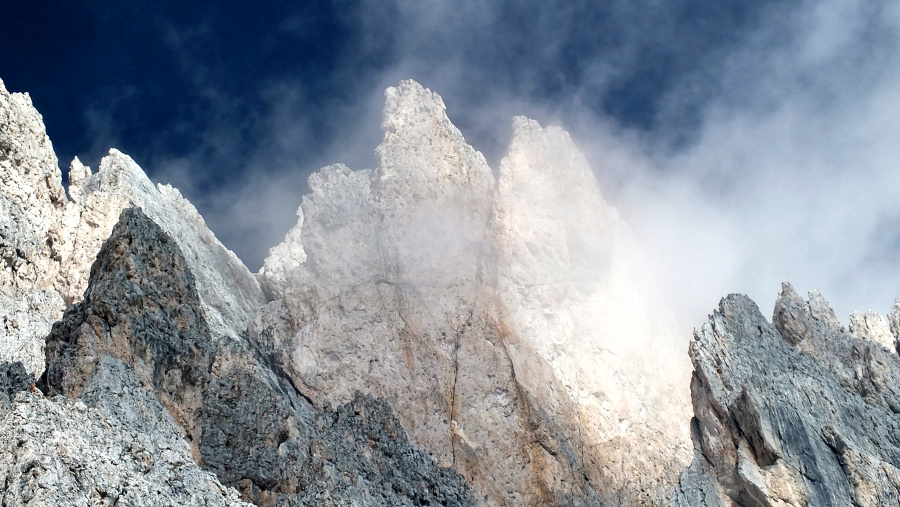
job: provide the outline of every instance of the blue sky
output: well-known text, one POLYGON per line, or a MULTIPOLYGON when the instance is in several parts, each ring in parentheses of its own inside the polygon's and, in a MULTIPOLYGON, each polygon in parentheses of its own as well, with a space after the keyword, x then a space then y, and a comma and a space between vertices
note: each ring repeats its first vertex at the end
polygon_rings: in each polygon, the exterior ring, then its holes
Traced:
POLYGON ((197 206, 214 232, 254 270, 291 225, 310 172, 335 161, 358 169, 374 165, 384 88, 410 76, 443 95, 450 118, 496 168, 508 141, 511 116, 523 114, 567 128, 592 162, 605 195, 631 224, 672 304, 695 325, 728 292, 748 292, 767 313, 781 280, 793 281, 800 291, 820 288, 844 318, 849 310, 870 307, 885 312, 900 289, 897 220, 900 215, 900 174, 896 142, 900 127, 898 40, 900 10, 890 2, 818 1, 785 2, 701 1, 446 1, 373 0, 320 2, 122 2, 113 9, 105 2, 19 2, 5 7, 0 26, 0 76, 11 91, 28 91, 42 114, 64 170, 75 154, 95 169, 101 156, 113 145, 132 156, 155 181, 174 183, 197 206))

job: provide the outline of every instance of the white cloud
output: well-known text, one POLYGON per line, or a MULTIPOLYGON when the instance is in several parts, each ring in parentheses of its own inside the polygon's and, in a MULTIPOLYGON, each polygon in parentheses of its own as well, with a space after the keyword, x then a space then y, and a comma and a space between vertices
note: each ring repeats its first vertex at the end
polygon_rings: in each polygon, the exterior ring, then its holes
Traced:
POLYGON ((703 103, 704 115, 696 142, 676 152, 644 150, 664 184, 633 181, 623 197, 626 218, 631 217, 642 240, 656 251, 657 264, 668 283, 667 291, 676 302, 682 294, 690 294, 683 310, 697 322, 704 304, 709 310, 723 291, 748 293, 768 313, 782 280, 793 282, 798 290, 820 289, 844 317, 852 310, 870 307, 885 312, 900 291, 898 245, 886 223, 900 216, 900 154, 895 147, 900 129, 900 75, 892 69, 897 68, 897 18, 887 20, 869 2, 808 2, 794 13, 771 12, 792 20, 787 28, 776 18, 725 59, 718 81, 727 90, 713 97, 674 96, 669 99, 703 103), (773 31, 791 29, 786 37, 773 31))
MULTIPOLYGON (((216 150, 226 153, 243 127, 265 132, 239 178, 212 194, 190 195, 226 244, 253 242, 257 258, 280 238, 292 222, 308 172, 335 161, 358 169, 371 165, 378 141, 383 89, 410 76, 443 95, 450 117, 496 167, 508 141, 510 117, 521 113, 568 129, 592 162, 607 198, 617 206, 647 250, 665 295, 690 326, 699 325, 721 297, 730 292, 746 292, 768 313, 782 281, 792 281, 798 290, 821 289, 840 315, 869 307, 885 312, 900 291, 900 236, 892 226, 900 214, 900 156, 896 147, 900 132, 900 82, 898 42, 900 8, 889 2, 820 0, 788 5, 763 3, 751 10, 737 2, 700 8, 691 2, 659 2, 649 6, 626 2, 517 2, 438 1, 425 3, 399 0, 392 2, 362 2, 342 13, 360 33, 358 47, 347 48, 335 72, 335 82, 353 92, 344 104, 314 104, 305 97, 303 83, 288 80, 266 84, 267 108, 241 126, 225 124, 209 132, 207 146, 193 155, 158 162, 159 174, 191 186, 190 166, 216 150), (600 114, 603 96, 630 83, 629 76, 656 66, 666 80, 654 94, 635 90, 630 98, 653 97, 657 121, 644 131, 600 114), (309 110, 328 111, 333 133, 323 144, 309 110), (386 55, 384 64, 361 71, 374 55, 386 55)), ((292 20, 283 29, 303 27, 292 20)))
MULTIPOLYGON (((719 47, 687 49, 697 54, 696 66, 677 77, 658 104, 661 126, 649 132, 630 130, 586 107, 623 75, 639 66, 645 48, 660 44, 680 44, 681 28, 667 21, 678 8, 661 3, 652 23, 641 25, 639 8, 628 2, 613 3, 611 23, 634 21, 615 50, 594 54, 565 98, 546 101, 539 94, 528 96, 539 83, 498 87, 484 81, 487 75, 466 59, 439 66, 428 61, 429 55, 442 52, 430 45, 458 41, 462 56, 469 44, 484 44, 486 30, 501 38, 508 28, 492 6, 471 17, 472 3, 445 2, 424 12, 417 4, 397 3, 405 26, 414 28, 403 36, 404 49, 397 65, 444 95, 450 114, 475 146, 486 150, 493 162, 501 153, 509 117, 523 113, 568 127, 592 161, 609 199, 618 206, 651 256, 667 297, 691 325, 698 325, 721 297, 730 292, 747 292, 769 313, 782 281, 791 281, 799 290, 820 289, 842 315, 868 306, 885 312, 899 292, 897 252, 900 242, 891 232, 890 222, 900 215, 900 156, 896 148, 900 125, 900 76, 898 69, 898 9, 885 2, 822 1, 786 6, 766 6, 749 23, 745 31, 719 47), (681 115, 692 110, 699 112, 695 126, 681 115), (685 131, 690 130, 687 143, 670 144, 685 131), (487 100, 471 100, 472 90, 483 91, 487 100)), ((531 23, 533 42, 544 46, 543 58, 559 57, 569 26, 575 18, 546 9, 531 23)), ((546 77, 537 61, 535 69, 513 70, 532 82, 546 77)))

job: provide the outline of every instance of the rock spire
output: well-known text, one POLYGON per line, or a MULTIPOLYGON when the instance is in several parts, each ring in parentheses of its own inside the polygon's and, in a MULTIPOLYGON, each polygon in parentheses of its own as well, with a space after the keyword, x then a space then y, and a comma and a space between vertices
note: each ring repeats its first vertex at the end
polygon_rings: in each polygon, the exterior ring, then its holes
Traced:
POLYGON ((271 253, 259 275, 263 288, 276 299, 260 314, 255 332, 293 380, 318 403, 333 397, 346 401, 357 389, 389 400, 414 442, 426 450, 442 465, 459 469, 484 502, 502 504, 662 501, 690 459, 688 382, 689 369, 670 319, 634 280, 637 270, 629 256, 634 247, 625 226, 600 195, 592 172, 565 132, 517 117, 511 146, 496 179, 482 156, 470 146, 449 120, 441 97, 415 82, 406 81, 387 91, 376 170, 353 171, 344 166, 330 166, 310 176, 311 194, 304 198, 297 225, 271 253), (629 479, 640 474, 640 486, 629 479))

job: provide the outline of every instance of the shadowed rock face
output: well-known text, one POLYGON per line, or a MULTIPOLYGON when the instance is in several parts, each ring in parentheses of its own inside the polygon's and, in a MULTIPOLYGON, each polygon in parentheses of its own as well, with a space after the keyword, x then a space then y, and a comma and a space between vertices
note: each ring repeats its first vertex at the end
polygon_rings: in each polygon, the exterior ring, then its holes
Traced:
POLYGON ((100 251, 91 271, 91 276, 84 300, 70 307, 47 338, 47 357, 46 382, 50 394, 62 394, 72 398, 80 397, 86 384, 93 377, 100 359, 106 355, 117 357, 134 370, 142 384, 155 390, 163 403, 178 408, 176 417, 192 439, 199 444, 200 436, 198 418, 202 400, 200 395, 208 386, 213 353, 209 328, 203 318, 192 272, 188 269, 173 240, 136 208, 124 210, 119 223, 100 251))
POLYGON ((138 209, 125 209, 94 263, 84 300, 69 308, 47 339, 47 367, 43 387, 50 393, 105 403, 90 387, 97 377, 120 377, 126 373, 161 403, 190 447, 194 461, 216 474, 223 483, 236 486, 247 500, 263 504, 317 504, 323 497, 308 488, 320 482, 331 484, 337 498, 371 498, 373 503, 414 504, 414 500, 440 499, 451 505, 467 505, 474 502, 463 479, 454 471, 438 468, 427 456, 411 447, 387 405, 364 397, 332 413, 317 414, 291 384, 272 370, 265 359, 244 339, 216 338, 210 332, 192 273, 174 240, 138 209), (107 359, 112 358, 123 367, 112 370, 107 359), (317 451, 324 446, 326 456, 317 451))
POLYGON ((461 476, 452 469, 435 467, 429 457, 408 445, 405 432, 390 407, 385 401, 357 393, 352 401, 335 409, 327 407, 316 420, 314 434, 310 442, 310 456, 304 464, 298 477, 301 493, 296 502, 305 505, 350 505, 356 503, 375 505, 444 505, 448 506, 475 505, 475 500, 461 476), (356 481, 346 481, 347 476, 356 477, 356 481), (360 449, 360 443, 366 446, 360 449))
POLYGON ((900 408, 897 403, 900 392, 900 357, 876 339, 860 339, 843 329, 820 294, 811 292, 809 302, 803 300, 786 284, 776 304, 772 326, 760 313, 755 304, 744 296, 734 295, 724 298, 708 323, 696 332, 689 352, 695 368, 691 386, 695 417, 693 424, 696 456, 690 468, 682 475, 680 490, 673 505, 764 505, 896 505, 900 500, 900 408))
POLYGON ((27 390, 32 384, 32 379, 21 362, 4 362, 0 364, 0 418, 8 412, 12 405, 16 392, 27 390))

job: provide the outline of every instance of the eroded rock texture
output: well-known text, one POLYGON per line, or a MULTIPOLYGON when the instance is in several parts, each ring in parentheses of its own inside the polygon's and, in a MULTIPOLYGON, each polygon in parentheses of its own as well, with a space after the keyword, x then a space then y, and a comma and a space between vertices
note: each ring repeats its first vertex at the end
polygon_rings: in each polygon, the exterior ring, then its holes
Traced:
POLYGON ((695 461, 684 474, 675 505, 714 505, 779 506, 786 505, 896 505, 900 500, 900 360, 895 351, 869 336, 855 336, 842 327, 820 294, 813 292, 806 302, 787 284, 778 299, 771 325, 747 297, 735 295, 724 298, 708 323, 696 332, 689 351, 696 371, 691 383, 694 409, 695 461))
POLYGON ((465 476, 482 503, 515 505, 548 503, 572 505, 664 501, 689 461, 689 367, 665 311, 656 311, 637 280, 628 233, 615 212, 603 202, 590 169, 565 132, 521 118, 514 122, 513 142, 496 181, 482 155, 469 146, 447 117, 441 97, 410 80, 387 90, 378 168, 355 172, 342 165, 326 167, 309 178, 311 194, 303 198, 297 226, 272 251, 259 275, 264 290, 273 300, 256 319, 251 333, 275 362, 317 406, 330 399, 344 403, 358 390, 387 399, 412 439, 443 466, 452 466, 465 476))
POLYGON ((386 405, 370 400, 357 401, 349 408, 339 407, 337 422, 330 413, 318 414, 289 381, 269 368, 268 360, 245 340, 217 338, 207 321, 195 277, 176 241, 139 209, 127 207, 97 256, 83 300, 69 308, 47 339, 47 367, 43 386, 50 395, 61 394, 94 407, 107 405, 111 399, 129 411, 141 406, 140 400, 128 400, 130 393, 112 388, 97 393, 98 378, 123 383, 122 376, 133 378, 143 397, 150 397, 173 423, 170 430, 186 447, 193 462, 212 472, 222 483, 238 488, 245 500, 267 505, 319 505, 323 497, 310 490, 310 484, 325 483, 333 485, 335 498, 347 497, 365 504, 415 505, 417 501, 443 500, 449 505, 467 505, 473 503, 465 482, 454 471, 438 468, 429 457, 411 446, 386 405), (321 445, 332 450, 324 455, 317 451, 321 445))
POLYGON ((61 175, 57 167, 57 160, 39 114, 27 94, 9 93, 0 80, 0 199, 0 362, 21 362, 33 377, 39 375, 43 367, 43 338, 64 309, 64 302, 53 280, 61 269, 57 225, 67 200, 61 184, 61 175))
POLYGON ((427 505, 458 506, 475 504, 475 499, 462 477, 452 469, 435 467, 429 456, 408 445, 405 433, 389 405, 385 401, 357 393, 351 401, 335 409, 328 407, 317 418, 313 437, 310 443, 310 455, 299 474, 300 497, 293 501, 301 505, 396 505, 400 506, 427 505), (347 477, 355 478, 348 482, 347 477))
POLYGON ((193 459, 189 445, 181 436, 182 430, 154 396, 143 388, 131 369, 118 359, 106 356, 98 360, 95 376, 84 386, 81 400, 43 398, 39 391, 30 390, 31 378, 12 395, 14 401, 8 412, 0 411, 0 498, 4 505, 178 505, 207 506, 244 505, 234 489, 223 486, 213 473, 203 470, 193 459))
POLYGON ((215 334, 234 338, 244 330, 257 309, 264 303, 264 298, 256 280, 237 257, 217 240, 195 208, 174 188, 168 185, 153 185, 147 176, 131 158, 114 149, 101 161, 99 171, 95 173, 75 159, 71 164, 69 194, 72 200, 66 208, 59 234, 63 239, 66 277, 59 282, 60 291, 69 302, 79 301, 87 285, 89 271, 100 247, 108 237, 122 210, 136 205, 173 238, 180 248, 188 265, 194 273, 205 316, 215 334))
POLYGON ((175 189, 167 185, 154 186, 140 168, 126 155, 114 150, 100 162, 100 171, 93 173, 76 158, 70 166, 68 198, 61 184, 62 176, 39 113, 35 110, 27 94, 9 93, 0 83, 0 252, 0 361, 21 361, 35 379, 43 372, 43 341, 53 322, 60 318, 65 305, 79 301, 87 285, 89 271, 100 247, 109 235, 123 208, 138 205, 178 242, 195 274, 206 317, 218 335, 234 338, 244 329, 265 299, 255 279, 235 255, 219 243, 192 205, 175 189))

